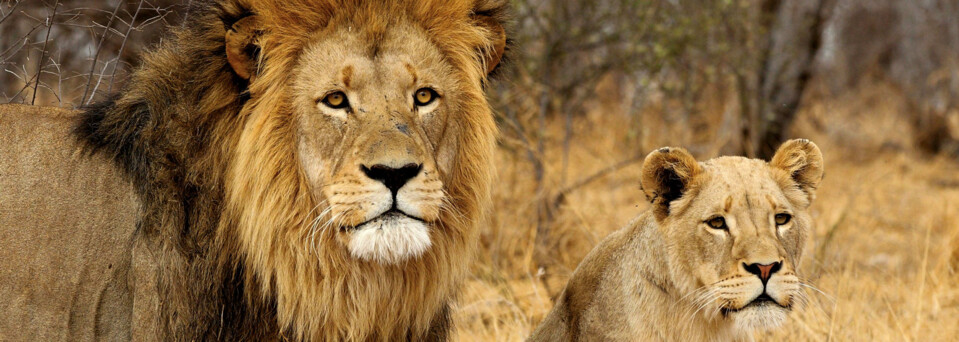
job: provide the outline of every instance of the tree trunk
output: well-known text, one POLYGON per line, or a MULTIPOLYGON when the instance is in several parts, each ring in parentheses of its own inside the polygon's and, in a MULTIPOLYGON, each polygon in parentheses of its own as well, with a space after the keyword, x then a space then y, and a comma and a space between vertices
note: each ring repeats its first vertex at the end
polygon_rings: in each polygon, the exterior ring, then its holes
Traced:
POLYGON ((762 60, 760 73, 758 118, 751 124, 750 142, 756 157, 769 159, 785 139, 787 132, 794 119, 812 72, 815 58, 820 48, 824 25, 834 1, 830 0, 771 0, 764 2, 763 16, 767 18, 775 18, 769 22, 767 50, 762 60))

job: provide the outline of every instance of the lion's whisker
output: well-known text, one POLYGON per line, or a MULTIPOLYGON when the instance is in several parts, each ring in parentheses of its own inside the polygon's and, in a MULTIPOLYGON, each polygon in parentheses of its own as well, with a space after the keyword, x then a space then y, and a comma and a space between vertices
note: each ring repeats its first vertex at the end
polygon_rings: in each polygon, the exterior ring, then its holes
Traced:
POLYGON ((439 208, 441 212, 448 213, 451 220, 455 220, 455 224, 458 226, 468 223, 466 220, 466 215, 461 212, 452 202, 448 193, 443 188, 443 195, 440 199, 442 203, 439 208))
POLYGON ((316 237, 319 230, 317 226, 322 218, 328 215, 332 210, 332 206, 330 206, 325 209, 311 222, 310 226, 309 244, 314 254, 320 255, 316 249, 317 247, 316 237))

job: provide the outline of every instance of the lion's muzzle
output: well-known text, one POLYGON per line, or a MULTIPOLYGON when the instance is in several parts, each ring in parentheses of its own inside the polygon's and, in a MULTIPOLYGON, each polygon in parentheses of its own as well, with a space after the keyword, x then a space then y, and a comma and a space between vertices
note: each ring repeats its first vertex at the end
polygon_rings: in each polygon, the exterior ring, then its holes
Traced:
POLYGON ((793 303, 796 297, 801 296, 798 279, 793 272, 780 272, 783 268, 783 261, 768 262, 742 263, 742 270, 751 276, 741 275, 719 286, 723 294, 721 302, 726 304, 721 307, 721 313, 726 317, 732 318, 743 331, 771 329, 780 325, 785 321, 787 313, 791 311, 793 303))
POLYGON ((442 184, 432 160, 418 150, 408 137, 388 134, 380 139, 374 139, 358 147, 360 159, 342 171, 340 179, 324 189, 331 207, 329 212, 335 217, 351 256, 362 260, 384 263, 395 263, 420 256, 432 245, 430 234, 431 224, 439 218, 440 207, 444 201, 442 184))
POLYGON ((397 211, 390 211, 356 228, 353 233, 348 247, 352 256, 365 260, 393 264, 420 255, 431 246, 429 231, 423 221, 410 217, 397 211))
POLYGON ((369 167, 365 166, 361 166, 362 171, 370 178, 378 181, 382 183, 392 192, 394 197, 400 188, 406 184, 411 179, 420 173, 423 165, 419 164, 410 163, 398 168, 394 168, 387 165, 377 164, 369 167))
MULTIPOLYGON (((422 164, 407 163, 399 167, 393 167, 387 164, 377 164, 370 166, 361 166, 362 172, 370 179, 381 183, 390 193, 390 203, 378 205, 379 209, 388 208, 385 212, 373 213, 373 218, 356 226, 352 231, 352 235, 348 246, 352 256, 364 260, 385 263, 396 263, 412 257, 419 256, 431 246, 429 230, 422 218, 416 215, 423 213, 407 198, 401 198, 399 194, 411 180, 420 175, 423 168, 422 164)), ((423 189, 408 189, 415 192, 423 189)))

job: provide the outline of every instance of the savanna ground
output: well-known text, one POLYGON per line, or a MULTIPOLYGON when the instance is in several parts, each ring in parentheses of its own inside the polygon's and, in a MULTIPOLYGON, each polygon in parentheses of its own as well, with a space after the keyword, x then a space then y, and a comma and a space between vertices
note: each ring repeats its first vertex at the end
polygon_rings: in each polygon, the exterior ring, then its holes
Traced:
MULTIPOLYGON (((777 331, 756 334, 757 340, 784 341, 950 341, 959 336, 959 193, 959 163, 953 158, 919 153, 910 146, 912 132, 906 120, 909 109, 896 89, 881 85, 865 85, 853 92, 836 98, 808 100, 790 136, 812 138, 824 152, 827 172, 811 211, 816 224, 800 268, 801 276, 817 289, 806 288, 812 302, 777 331)), ((610 171, 570 192, 554 214, 549 243, 537 244, 537 200, 549 194, 536 194, 530 161, 505 138, 499 150, 493 209, 483 234, 480 256, 455 309, 458 341, 501 341, 525 339, 550 310, 555 298, 577 264, 599 241, 648 208, 639 186, 637 156, 663 145, 682 146, 684 142, 713 138, 721 145, 725 108, 720 104, 705 113, 713 130, 700 137, 690 135, 690 122, 664 122, 645 109, 631 115, 608 106, 598 106, 585 117, 575 119, 568 160, 569 184, 603 170, 610 171), (546 269, 537 266, 537 252, 554 263, 546 269)), ((558 151, 545 157, 547 170, 562 170, 563 121, 548 120, 545 137, 546 151, 558 151)), ((692 153, 703 160, 720 152, 706 148, 692 153)), ((546 188, 560 189, 559 179, 548 179, 546 188)))

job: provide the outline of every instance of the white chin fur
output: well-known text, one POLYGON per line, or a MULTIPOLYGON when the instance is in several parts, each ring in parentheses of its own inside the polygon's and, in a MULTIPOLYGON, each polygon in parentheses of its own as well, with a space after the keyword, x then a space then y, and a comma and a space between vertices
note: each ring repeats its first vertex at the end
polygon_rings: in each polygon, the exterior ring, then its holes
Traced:
POLYGON ((773 329, 782 325, 786 320, 788 313, 787 309, 771 304, 750 307, 735 313, 734 319, 738 329, 744 332, 749 332, 757 330, 762 331, 773 329))
POLYGON ((404 216, 388 214, 373 220, 359 227, 352 233, 348 248, 352 256, 363 260, 389 264, 398 263, 405 260, 419 256, 431 246, 431 241, 428 229, 423 222, 404 216))

